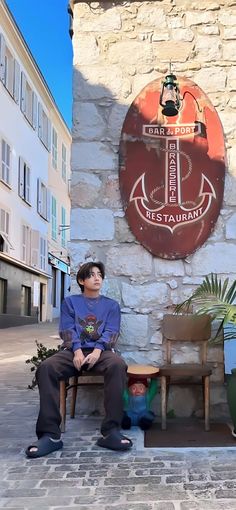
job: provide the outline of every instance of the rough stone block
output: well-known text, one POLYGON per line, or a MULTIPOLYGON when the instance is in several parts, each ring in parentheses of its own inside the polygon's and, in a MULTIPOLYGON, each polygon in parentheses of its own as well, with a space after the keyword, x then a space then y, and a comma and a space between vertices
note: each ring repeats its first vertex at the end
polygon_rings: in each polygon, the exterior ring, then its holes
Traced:
POLYGON ((206 24, 214 25, 216 21, 216 14, 212 12, 201 12, 197 11, 199 12, 186 12, 185 19, 186 26, 190 26, 206 24))
POLYGON ((109 112, 108 125, 107 125, 110 136, 116 140, 119 140, 120 138, 122 126, 127 112, 128 110, 128 105, 124 105, 116 103, 115 102, 109 112))
POLYGON ((226 239, 236 239, 236 213, 234 213, 229 219, 226 223, 226 239))
POLYGON ((91 173, 85 172, 73 172, 71 179, 71 199, 73 206, 73 208, 78 207, 89 207, 93 206, 97 203, 102 184, 99 178, 95 175, 91 173))
POLYGON ((195 49, 198 59, 202 60, 206 60, 212 62, 216 60, 218 60, 222 58, 222 46, 221 42, 219 38, 215 38, 214 40, 214 44, 212 43, 212 39, 207 36, 198 36, 197 41, 196 39, 195 49))
MULTIPOLYGON (((168 62, 169 60, 170 54, 172 53, 173 49, 173 41, 167 41, 165 42, 155 42, 152 44, 153 56, 154 60, 159 59, 164 60, 168 62)), ((185 42, 179 42, 175 47, 175 58, 177 61, 184 62, 190 57, 193 47, 193 43, 187 42, 183 41, 185 42)))
POLYGON ((85 262, 86 261, 96 259, 95 254, 92 247, 89 243, 73 242, 71 240, 69 247, 70 254, 71 258, 71 269, 77 271, 80 264, 85 262))
POLYGON ((112 275, 123 275, 135 277, 139 277, 141 282, 143 276, 151 275, 152 263, 152 258, 150 254, 141 246, 137 246, 132 246, 124 247, 122 246, 110 248, 107 252, 107 271, 112 275))
POLYGON ((96 12, 90 11, 89 15, 85 16, 77 17, 74 25, 74 29, 76 33, 87 32, 106 32, 120 30, 121 26, 121 14, 113 9, 109 9, 102 12, 96 12))
POLYGON ((222 9, 219 13, 218 15, 218 19, 221 24, 227 27, 228 26, 236 26, 236 18, 235 9, 232 10, 230 9, 226 11, 227 10, 222 9))
POLYGON ((153 27, 159 26, 163 28, 163 27, 167 27, 165 10, 157 5, 154 10, 152 3, 153 2, 148 2, 144 4, 140 4, 138 11, 137 17, 136 19, 138 24, 139 24, 143 27, 147 26, 148 28, 153 27))
POLYGON ((135 242, 135 238, 131 231, 125 218, 117 218, 115 223, 116 239, 117 241, 121 243, 128 242, 128 243, 135 242))
POLYGON ((128 65, 132 64, 136 64, 137 60, 137 56, 138 54, 139 64, 144 64, 152 61, 152 52, 150 44, 143 42, 129 41, 129 44, 127 44, 127 41, 121 41, 113 44, 108 48, 106 59, 112 64, 120 64, 124 66, 128 64, 128 65))
POLYGON ((98 142, 74 142, 72 146, 71 160, 72 170, 112 170, 117 169, 117 156, 106 143, 98 142))
POLYGON ((193 255, 192 260, 192 268, 193 274, 198 275, 203 275, 210 274, 211 272, 227 274, 228 273, 236 273, 236 265, 235 248, 234 244, 226 243, 216 243, 209 245, 205 245, 201 248, 193 255))
POLYGON ((96 38, 92 35, 88 35, 83 33, 75 34, 73 47, 74 51, 74 65, 87 65, 88 61, 90 64, 94 63, 98 63, 99 59, 99 49, 96 38))
POLYGON ((157 278, 161 276, 161 277, 166 276, 166 277, 171 276, 184 276, 185 273, 184 268, 184 264, 182 260, 178 260, 174 261, 157 258, 155 258, 154 261, 154 267, 155 275, 157 278))
POLYGON ((75 65, 73 76, 73 93, 74 99, 81 99, 85 100, 94 99, 107 99, 109 105, 112 103, 116 97, 120 97, 123 86, 123 75, 121 67, 104 65, 98 67, 90 65, 90 61, 89 58, 81 70, 76 68, 75 65))
MULTIPOLYGON (((235 180, 236 172, 236 159, 235 162, 235 173, 234 171, 231 175, 229 174, 226 175, 225 186, 225 194, 224 192, 225 197, 225 201, 227 201, 228 206, 235 206, 236 204, 236 178, 235 180)), ((236 151, 234 151, 235 152, 236 154, 236 151)))
POLYGON ((106 133, 107 124, 98 110, 95 104, 89 103, 83 103, 76 101, 73 108, 73 128, 72 132, 73 138, 79 137, 81 139, 88 140, 97 140, 104 137, 106 133))
POLYGON ((224 69, 221 70, 219 74, 219 68, 212 66, 209 68, 203 68, 195 72, 194 80, 201 88, 207 92, 225 91, 227 75, 224 69))
POLYGON ((226 60, 230 60, 234 61, 235 59, 235 41, 231 41, 233 42, 226 42, 223 46, 223 59, 226 60))
POLYGON ((148 341, 148 317, 144 315, 126 314, 122 316, 121 325, 121 329, 119 343, 121 345, 126 345, 131 346, 135 345, 137 347, 145 347, 148 341))
POLYGON ((78 239, 83 240, 83 239, 92 241, 99 240, 112 240, 114 237, 114 218, 112 213, 110 210, 102 209, 83 209, 78 208, 72 209, 71 218, 71 239, 74 240, 78 239))
POLYGON ((131 308, 151 308, 157 306, 164 303, 168 300, 168 289, 166 284, 161 284, 155 283, 143 285, 137 285, 135 286, 124 283, 122 285, 122 295, 123 301, 125 305, 131 308))

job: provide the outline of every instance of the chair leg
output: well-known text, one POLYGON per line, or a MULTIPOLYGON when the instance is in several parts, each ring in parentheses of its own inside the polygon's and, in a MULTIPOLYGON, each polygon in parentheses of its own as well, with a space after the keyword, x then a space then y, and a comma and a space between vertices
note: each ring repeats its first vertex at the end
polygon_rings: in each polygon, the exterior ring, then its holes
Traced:
POLYGON ((70 412, 70 417, 73 418, 74 418, 75 414, 76 398, 77 396, 77 388, 78 378, 77 376, 73 376, 71 379, 72 389, 71 401, 70 412))
POLYGON ((64 433, 65 431, 66 413, 66 392, 67 394, 66 387, 66 381, 60 381, 60 405, 61 423, 61 432, 64 433))
POLYGON ((166 378, 165 376, 161 376, 161 426, 162 430, 166 430, 167 426, 166 423, 166 419, 167 401, 167 391, 166 378))
POLYGON ((205 430, 208 431, 210 430, 209 410, 210 408, 210 377, 208 376, 207 375, 204 379, 204 402, 205 420, 205 430))

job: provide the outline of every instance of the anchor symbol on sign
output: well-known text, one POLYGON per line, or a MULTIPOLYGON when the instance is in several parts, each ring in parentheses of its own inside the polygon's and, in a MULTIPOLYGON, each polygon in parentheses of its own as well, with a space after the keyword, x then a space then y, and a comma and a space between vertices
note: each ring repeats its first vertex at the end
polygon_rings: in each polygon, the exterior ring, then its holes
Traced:
POLYGON ((172 234, 175 229, 184 224, 190 224, 203 218, 209 209, 213 198, 217 197, 213 186, 210 180, 202 172, 200 188, 198 196, 198 203, 191 208, 188 208, 183 205, 181 198, 181 176, 179 156, 179 139, 170 139, 166 138, 166 151, 165 182, 165 202, 158 207, 153 209, 148 206, 150 202, 145 189, 145 172, 136 180, 130 194, 129 201, 132 202, 134 201, 137 212, 147 223, 160 227, 167 228, 172 234))

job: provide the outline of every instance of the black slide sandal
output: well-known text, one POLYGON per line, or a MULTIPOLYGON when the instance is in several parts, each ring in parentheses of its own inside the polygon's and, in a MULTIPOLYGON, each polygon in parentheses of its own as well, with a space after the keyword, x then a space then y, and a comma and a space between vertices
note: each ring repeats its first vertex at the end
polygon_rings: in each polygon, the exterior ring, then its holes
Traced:
POLYGON ((97 440, 97 445, 101 447, 113 450, 120 451, 125 451, 129 450, 132 446, 133 444, 131 440, 125 436, 121 434, 118 430, 112 430, 110 434, 105 437, 102 437, 97 440), (126 440, 129 442, 127 443, 122 443, 122 440, 126 440))
POLYGON ((37 441, 36 441, 27 448, 25 452, 28 458, 38 458, 49 454, 62 448, 63 447, 63 443, 60 439, 60 441, 53 441, 47 436, 43 436, 37 441), (32 448, 37 448, 37 450, 35 451, 31 451, 32 448))

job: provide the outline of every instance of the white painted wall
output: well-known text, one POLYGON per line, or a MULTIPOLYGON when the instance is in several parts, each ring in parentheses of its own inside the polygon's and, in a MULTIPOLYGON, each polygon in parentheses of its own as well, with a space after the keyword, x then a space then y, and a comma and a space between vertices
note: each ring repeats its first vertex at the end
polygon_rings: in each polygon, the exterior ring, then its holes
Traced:
POLYGON ((0 139, 4 138, 12 149, 12 161, 11 190, 4 183, 0 183, 0 202, 1 206, 11 210, 10 240, 15 249, 11 251, 11 256, 20 260, 21 258, 21 246, 22 242, 21 235, 21 224, 25 222, 30 224, 32 229, 39 230, 42 235, 47 237, 48 227, 48 222, 43 219, 37 212, 37 180, 39 176, 47 185, 48 175, 48 152, 38 137, 37 132, 32 129, 22 113, 19 106, 14 101, 9 94, 2 83, 0 81, 0 104, 1 118, 5 122, 0 121, 0 139), (26 162, 31 170, 31 206, 24 202, 18 193, 19 157, 21 156, 26 162))

